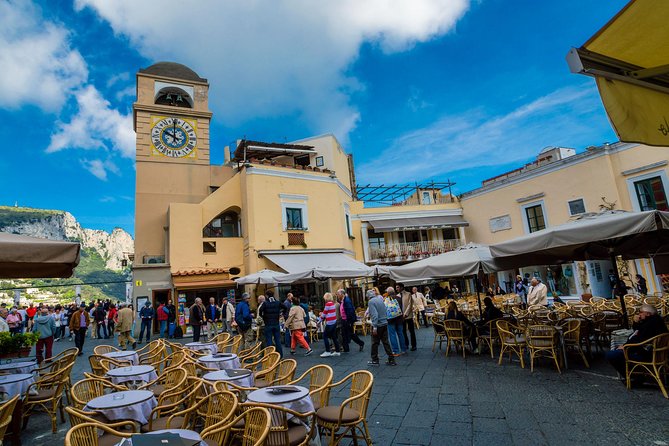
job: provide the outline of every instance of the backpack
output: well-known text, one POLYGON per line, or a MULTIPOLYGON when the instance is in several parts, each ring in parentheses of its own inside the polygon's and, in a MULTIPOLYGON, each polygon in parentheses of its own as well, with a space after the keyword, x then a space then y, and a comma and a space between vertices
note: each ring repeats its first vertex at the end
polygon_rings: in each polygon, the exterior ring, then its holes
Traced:
POLYGON ((183 338, 183 331, 181 327, 178 324, 174 330, 174 338, 180 339, 183 338))
POLYGON ((402 315, 402 311, 396 299, 386 298, 385 297, 384 302, 387 312, 387 319, 393 319, 402 315))

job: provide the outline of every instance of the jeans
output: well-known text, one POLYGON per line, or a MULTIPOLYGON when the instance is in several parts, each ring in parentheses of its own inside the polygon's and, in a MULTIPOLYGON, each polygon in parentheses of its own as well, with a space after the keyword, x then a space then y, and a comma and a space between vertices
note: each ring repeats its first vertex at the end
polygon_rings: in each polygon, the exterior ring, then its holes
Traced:
POLYGON ((287 348, 288 347, 291 345, 291 335, 290 330, 286 327, 284 325, 284 342, 287 348))
POLYGON ((160 328, 160 332, 159 336, 160 338, 164 338, 166 337, 167 327, 167 320, 163 320, 159 321, 160 328))
POLYGON ((108 336, 113 339, 114 337, 114 333, 115 323, 113 319, 108 319, 107 328, 108 326, 108 336))
POLYGON ((403 323, 401 317, 396 318, 388 321, 388 335, 390 343, 392 347, 393 353, 397 354, 406 352, 406 348, 404 343, 403 334, 403 323))
POLYGON ((380 326, 376 328, 376 336, 372 331, 372 338, 371 357, 372 361, 377 362, 379 361, 378 350, 379 344, 383 342, 384 349, 388 357, 388 362, 393 363, 394 361, 393 354, 388 338, 388 326, 380 326))
POLYGON ((361 347, 364 346, 364 343, 358 336, 355 332, 354 329, 355 320, 352 321, 346 320, 343 325, 342 335, 343 341, 343 350, 348 353, 349 349, 349 344, 351 340, 361 347))
POLYGON ((75 343, 75 347, 79 349, 79 351, 80 355, 83 351, 84 342, 85 340, 87 327, 83 327, 75 330, 75 337, 74 341, 75 343))
POLYGON ((107 328, 103 321, 99 321, 97 324, 96 333, 98 339, 102 339, 103 337, 100 336, 100 329, 103 328, 104 338, 108 338, 108 335, 107 328))
POLYGON ((142 319, 141 324, 141 326, 139 338, 139 341, 141 344, 143 337, 146 328, 146 341, 149 342, 150 340, 151 330, 151 326, 152 320, 150 319, 142 319))
POLYGON ((281 342, 281 333, 279 325, 266 325, 264 328, 264 334, 265 338, 266 346, 270 346, 274 345, 277 351, 283 357, 282 347, 281 342))
MULTIPOLYGON (((618 349, 614 350, 606 351, 606 358, 610 363, 622 377, 626 376, 625 358, 624 353, 622 349, 618 349)), ((645 361, 650 360, 651 355, 647 354, 642 354, 634 351, 630 352, 628 350, 628 355, 631 359, 645 361)))
POLYGON ((323 334, 323 339, 325 346, 325 351, 330 353, 330 345, 329 338, 333 341, 336 352, 339 352, 339 343, 337 338, 336 327, 336 323, 331 325, 326 325, 325 330, 323 334))
POLYGON ((50 336, 50 337, 39 339, 36 345, 36 355, 37 363, 40 364, 42 363, 43 359, 50 359, 52 356, 52 348, 54 340, 54 336, 50 336), (44 357, 42 355, 44 350, 46 350, 44 357))
POLYGON ((405 319, 404 324, 404 334, 403 332, 404 339, 404 343, 407 349, 409 348, 409 338, 407 335, 407 330, 410 336, 411 342, 411 346, 412 350, 416 350, 416 339, 414 323, 413 319, 405 319))

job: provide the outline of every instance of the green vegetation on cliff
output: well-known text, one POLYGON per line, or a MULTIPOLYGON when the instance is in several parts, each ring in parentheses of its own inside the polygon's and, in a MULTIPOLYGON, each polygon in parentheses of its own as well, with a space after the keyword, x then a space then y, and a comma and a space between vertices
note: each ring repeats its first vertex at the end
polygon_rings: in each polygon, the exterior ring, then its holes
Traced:
POLYGON ((20 207, 0 206, 0 228, 25 223, 31 223, 39 221, 52 216, 63 214, 63 211, 53 210, 48 210, 20 207))

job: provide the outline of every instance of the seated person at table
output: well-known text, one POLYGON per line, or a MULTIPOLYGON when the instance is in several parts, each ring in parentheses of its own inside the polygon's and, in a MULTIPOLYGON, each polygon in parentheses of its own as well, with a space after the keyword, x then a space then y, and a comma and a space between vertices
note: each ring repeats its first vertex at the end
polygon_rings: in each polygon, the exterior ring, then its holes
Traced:
MULTIPOLYGON (((632 326, 634 331, 625 344, 634 344, 641 343, 661 334, 668 332, 667 328, 662 319, 657 313, 657 309, 651 305, 645 304, 641 306, 639 314, 634 317, 634 322, 632 326)), ((606 358, 621 376, 625 377, 625 358, 622 345, 617 348, 607 352, 606 358)), ((627 354, 637 360, 648 361, 652 359, 652 351, 645 348, 635 347, 627 354)))
POLYGON ((449 301, 447 309, 446 319, 451 320, 455 319, 463 322, 464 326, 465 336, 468 336, 471 349, 477 355, 476 340, 476 334, 475 325, 462 313, 457 309, 457 305, 455 301, 449 301))
POLYGON ((503 318, 504 314, 501 310, 496 307, 490 297, 486 297, 483 302, 485 307, 482 314, 481 319, 481 324, 483 324, 496 319, 503 318))

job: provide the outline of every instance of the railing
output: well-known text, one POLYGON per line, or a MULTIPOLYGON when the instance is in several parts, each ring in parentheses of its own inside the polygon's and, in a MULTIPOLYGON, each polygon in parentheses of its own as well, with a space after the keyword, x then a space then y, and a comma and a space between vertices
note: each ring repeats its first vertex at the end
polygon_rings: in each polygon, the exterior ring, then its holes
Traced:
POLYGON ((390 262, 416 260, 441 254, 455 249, 463 244, 461 240, 457 239, 444 240, 388 244, 381 248, 373 247, 369 249, 370 260, 379 260, 382 262, 390 262))
POLYGON ((404 200, 397 202, 393 203, 392 206, 404 206, 425 205, 425 206, 437 204, 450 204, 455 202, 455 198, 449 195, 439 196, 430 196, 430 201, 426 203, 420 198, 414 195, 404 200))

